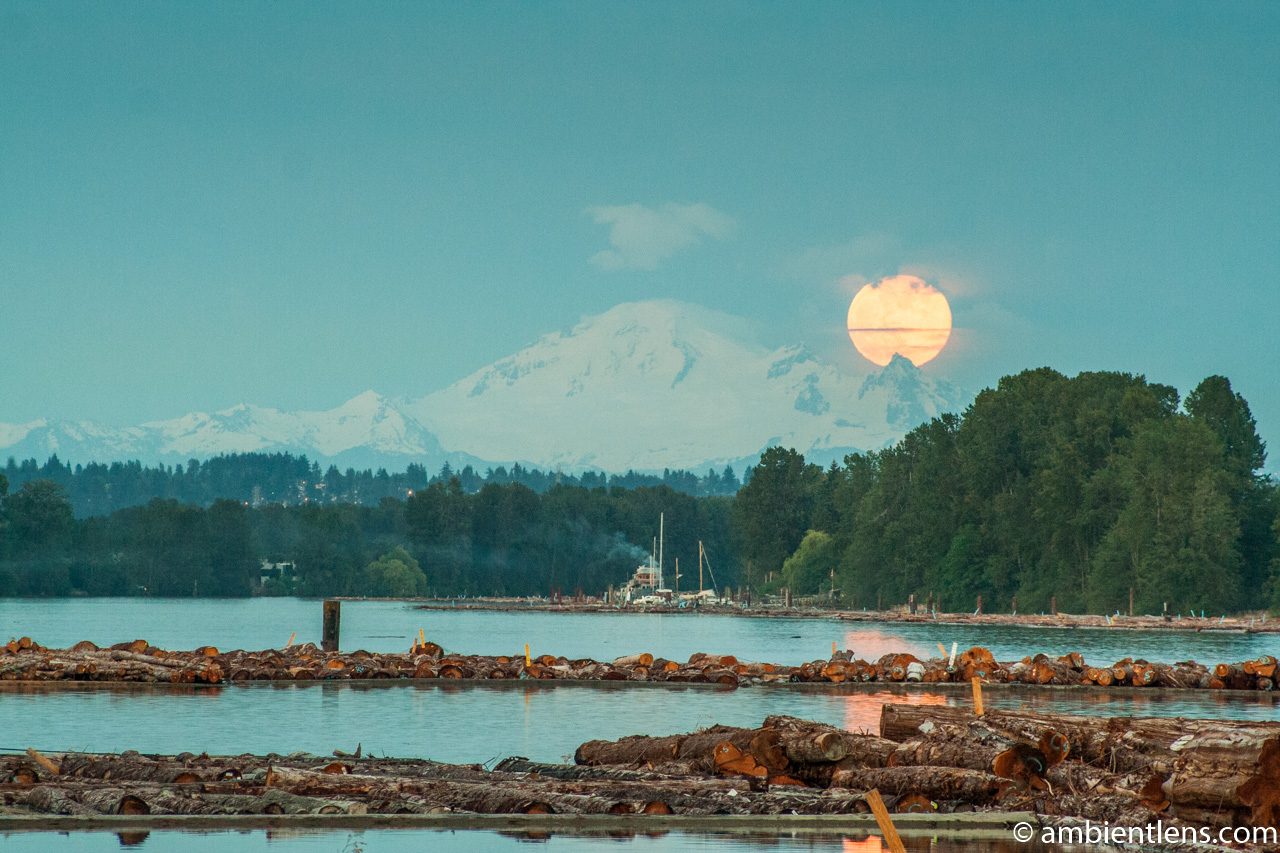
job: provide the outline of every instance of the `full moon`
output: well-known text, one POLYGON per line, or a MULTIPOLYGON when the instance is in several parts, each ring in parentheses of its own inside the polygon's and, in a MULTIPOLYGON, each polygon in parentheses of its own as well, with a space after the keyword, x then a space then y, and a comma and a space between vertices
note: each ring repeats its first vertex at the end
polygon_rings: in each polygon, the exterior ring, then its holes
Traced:
POLYGON ((888 365, 895 354, 903 355, 917 367, 936 357, 948 341, 952 324, 952 316, 948 302, 942 293, 919 278, 907 275, 897 275, 863 287, 854 297, 848 311, 848 331, 851 339, 860 354, 879 366, 888 365))

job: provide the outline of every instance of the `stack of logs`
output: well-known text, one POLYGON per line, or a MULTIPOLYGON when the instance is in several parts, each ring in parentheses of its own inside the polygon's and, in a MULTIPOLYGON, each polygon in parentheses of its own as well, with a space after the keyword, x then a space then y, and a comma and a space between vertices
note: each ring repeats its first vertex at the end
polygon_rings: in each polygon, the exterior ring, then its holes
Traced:
POLYGON ((866 810, 861 794, 846 790, 811 790, 797 786, 754 792, 740 780, 696 774, 664 774, 642 770, 533 763, 522 758, 508 758, 491 771, 476 765, 453 765, 421 760, 341 756, 336 760, 308 754, 211 757, 207 755, 143 756, 133 752, 116 755, 36 755, 0 757, 0 815, 43 814, 70 815, 439 814, 457 812, 492 814, 703 815, 736 814, 839 814, 866 810))
POLYGON ((203 647, 190 652, 170 652, 150 646, 144 639, 118 644, 102 649, 86 640, 64 650, 49 649, 24 637, 10 642, 0 650, 0 681, 50 681, 65 680, 162 683, 196 683, 217 684, 226 680, 225 662, 214 647, 203 647))
POLYGON ((58 680, 211 683, 271 680, 424 679, 520 679, 700 683, 734 687, 781 682, 800 683, 884 682, 967 683, 973 680, 1034 685, 1117 686, 1205 689, 1272 690, 1275 685, 1276 659, 1269 655, 1235 664, 1220 664, 1212 669, 1191 661, 1169 664, 1127 658, 1105 668, 1088 667, 1078 651, 1056 658, 1041 654, 1010 663, 998 663, 989 650, 975 646, 952 660, 942 657, 924 660, 907 653, 888 653, 873 663, 855 658, 847 651, 796 666, 740 661, 732 655, 695 654, 683 663, 643 654, 623 656, 611 662, 540 655, 526 660, 525 655, 493 656, 448 654, 436 643, 416 642, 408 654, 379 654, 358 650, 350 653, 324 652, 309 643, 277 650, 220 652, 210 645, 186 652, 165 651, 138 640, 101 649, 87 640, 64 650, 47 649, 25 637, 0 647, 0 680, 43 681, 58 680))
POLYGON ((38 755, 0 757, 0 813, 102 814, 439 813, 449 811, 513 814, 844 814, 868 811, 863 794, 875 788, 896 812, 1032 811, 1127 826, 1280 826, 1280 723, 1086 717, 992 711, 977 719, 965 710, 935 706, 885 705, 878 734, 859 734, 786 716, 770 716, 759 729, 717 726, 691 734, 588 742, 578 747, 573 765, 540 764, 521 758, 506 758, 492 770, 420 760, 363 758, 336 753, 337 760, 306 754, 255 756, 38 755))
POLYGON ((1037 776, 1052 794, 1042 800, 1043 808, 1093 819, 1134 825, 1170 815, 1179 820, 1211 826, 1280 826, 1280 723, 1169 718, 1108 718, 1008 711, 988 711, 979 719, 962 708, 883 705, 879 735, 896 744, 890 766, 930 765, 960 767, 1028 780, 1028 791, 1038 790, 1037 776))
POLYGON ((639 737, 584 743, 574 756, 579 765, 641 768, 650 772, 744 777, 754 791, 796 785, 824 789, 879 790, 899 813, 984 809, 1026 810, 1130 826, 1185 823, 1206 826, 1280 826, 1280 723, 1168 719, 1103 718, 991 711, 978 718, 962 708, 893 704, 883 706, 880 735, 856 734, 787 717, 770 717, 756 730, 719 727, 691 735, 660 738, 639 737))

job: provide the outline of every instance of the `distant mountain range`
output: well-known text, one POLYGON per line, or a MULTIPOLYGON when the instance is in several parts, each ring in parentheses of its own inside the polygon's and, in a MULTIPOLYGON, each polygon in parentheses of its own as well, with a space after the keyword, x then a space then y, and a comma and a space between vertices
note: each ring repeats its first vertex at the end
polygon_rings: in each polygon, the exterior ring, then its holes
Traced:
POLYGON ((434 470, 442 464, 484 466, 517 462, 538 467, 621 472, 734 465, 740 471, 771 445, 791 446, 822 465, 853 451, 881 448, 936 414, 962 411, 971 398, 946 381, 931 378, 899 356, 880 371, 859 379, 848 377, 797 345, 773 351, 747 343, 732 317, 673 300, 626 303, 584 321, 566 333, 554 333, 444 389, 419 399, 390 399, 369 390, 329 412, 287 412, 251 405, 117 429, 85 421, 47 421, 0 425, 0 457, 44 459, 54 453, 71 462, 132 460, 178 462, 226 453, 277 452, 303 453, 325 465, 400 468, 417 461, 434 470))

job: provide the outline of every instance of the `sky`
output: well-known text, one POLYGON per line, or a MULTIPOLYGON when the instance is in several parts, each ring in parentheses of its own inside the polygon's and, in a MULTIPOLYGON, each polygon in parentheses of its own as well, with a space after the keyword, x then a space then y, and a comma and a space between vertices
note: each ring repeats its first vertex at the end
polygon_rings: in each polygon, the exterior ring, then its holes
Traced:
POLYGON ((844 328, 850 299, 862 284, 899 273, 918 276, 948 296, 956 326, 946 350, 922 369, 975 391, 1025 367, 1132 372, 1188 391, 1207 374, 1228 375, 1280 454, 1280 5, 1269 2, 1201 3, 612 3, 92 3, 0 1, 0 423, 66 417, 122 426, 248 402, 285 409, 328 409, 367 389, 412 397, 432 392, 538 338, 623 302, 672 297, 749 318, 767 346, 802 343, 854 374, 875 368, 853 349, 844 328))

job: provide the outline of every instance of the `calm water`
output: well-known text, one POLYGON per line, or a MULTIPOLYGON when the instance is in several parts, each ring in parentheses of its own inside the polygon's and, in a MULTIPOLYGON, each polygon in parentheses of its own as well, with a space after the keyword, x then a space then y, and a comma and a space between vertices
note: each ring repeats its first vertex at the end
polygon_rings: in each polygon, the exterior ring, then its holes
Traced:
MULTIPOLYGON (((1280 655, 1280 637, 1232 633, 884 624, 878 627, 820 619, 750 619, 698 614, 594 614, 421 610, 402 602, 350 601, 342 605, 342 646, 343 650, 406 651, 419 630, 452 652, 514 655, 528 642, 535 653, 606 659, 640 651, 679 661, 698 651, 733 655, 741 659, 793 664, 829 656, 832 642, 870 660, 888 651, 907 651, 923 656, 937 653, 936 645, 988 646, 999 660, 1015 660, 1039 652, 1055 655, 1080 650, 1091 665, 1107 665, 1126 656, 1172 662, 1191 658, 1205 663, 1236 662, 1265 653, 1280 655)), ((50 647, 64 647, 85 638, 102 645, 142 638, 162 648, 189 649, 204 645, 255 650, 283 646, 296 631, 296 642, 320 642, 321 602, 284 598, 236 600, 190 599, 83 599, 27 600, 0 599, 0 638, 27 635, 50 647)))
MULTIPOLYGON (((735 691, 700 688, 589 686, 550 687, 521 681, 469 685, 433 682, 258 683, 222 688, 115 689, 85 684, 48 689, 12 683, 0 690, 0 749, 222 753, 307 751, 321 755, 362 745, 366 752, 468 763, 519 755, 543 762, 563 762, 587 739, 685 732, 716 723, 755 727, 769 714, 784 713, 860 730, 876 730, 883 702, 969 703, 967 691, 892 693, 880 686, 845 695, 752 687, 735 691)), ((832 641, 871 659, 890 649, 928 653, 934 642, 987 645, 1003 660, 1040 650, 1053 654, 1080 649, 1091 662, 1108 663, 1127 654, 1167 660, 1237 661, 1276 650, 1268 635, 918 626, 852 627, 828 620, 752 619, 695 615, 572 614, 421 611, 399 602, 346 602, 343 606, 343 647, 403 651, 419 628, 454 651, 514 653, 528 641, 534 652, 605 658, 641 650, 680 660, 699 650, 734 654, 742 658, 794 663, 829 655, 832 641)), ((299 642, 318 640, 320 602, 290 599, 222 600, 81 600, 0 602, 0 636, 29 635, 49 646, 64 646, 86 637, 103 644, 141 637, 163 647, 188 648, 203 644, 254 649, 283 645, 296 630, 299 642)), ((1280 719, 1280 706, 1271 694, 1228 699, 1216 692, 1126 693, 992 689, 985 694, 988 707, 1040 707, 1075 713, 1280 719)))
MULTIPOLYGON (((834 853, 879 853, 887 849, 877 836, 847 835, 782 834, 763 837, 718 834, 661 833, 652 835, 554 835, 466 831, 388 830, 357 832, 303 832, 274 830, 245 832, 187 833, 168 831, 122 836, 103 832, 79 833, 69 836, 46 832, 0 835, 6 853, 70 853, 132 849, 201 853, 205 851, 277 851, 281 853, 411 853, 427 850, 437 853, 526 850, 529 842, 536 842, 551 853, 571 853, 608 849, 620 853, 670 853, 674 851, 711 851, 725 853, 768 850, 783 851, 830 851, 834 853)), ((905 835, 906 848, 914 853, 1031 853, 1072 848, 989 840, 953 840, 905 835)))
MULTIPOLYGON (((551 763, 569 760, 579 744, 590 739, 614 739, 633 734, 663 735, 690 731, 716 723, 755 728, 770 714, 788 714, 858 730, 876 731, 883 702, 970 703, 967 692, 893 693, 877 690, 844 695, 775 689, 720 690, 591 686, 546 687, 524 682, 469 687, 434 680, 418 684, 359 682, 300 685, 268 682, 226 688, 117 690, 90 687, 19 692, 19 684, 0 689, 1 748, 116 752, 131 748, 146 753, 208 752, 215 754, 353 751, 359 743, 367 753, 472 764, 514 755, 551 763)), ((1225 699, 1220 693, 1153 694, 991 689, 984 694, 987 707, 1038 707, 1061 712, 1095 714, 1280 719, 1280 706, 1269 697, 1225 699)))

